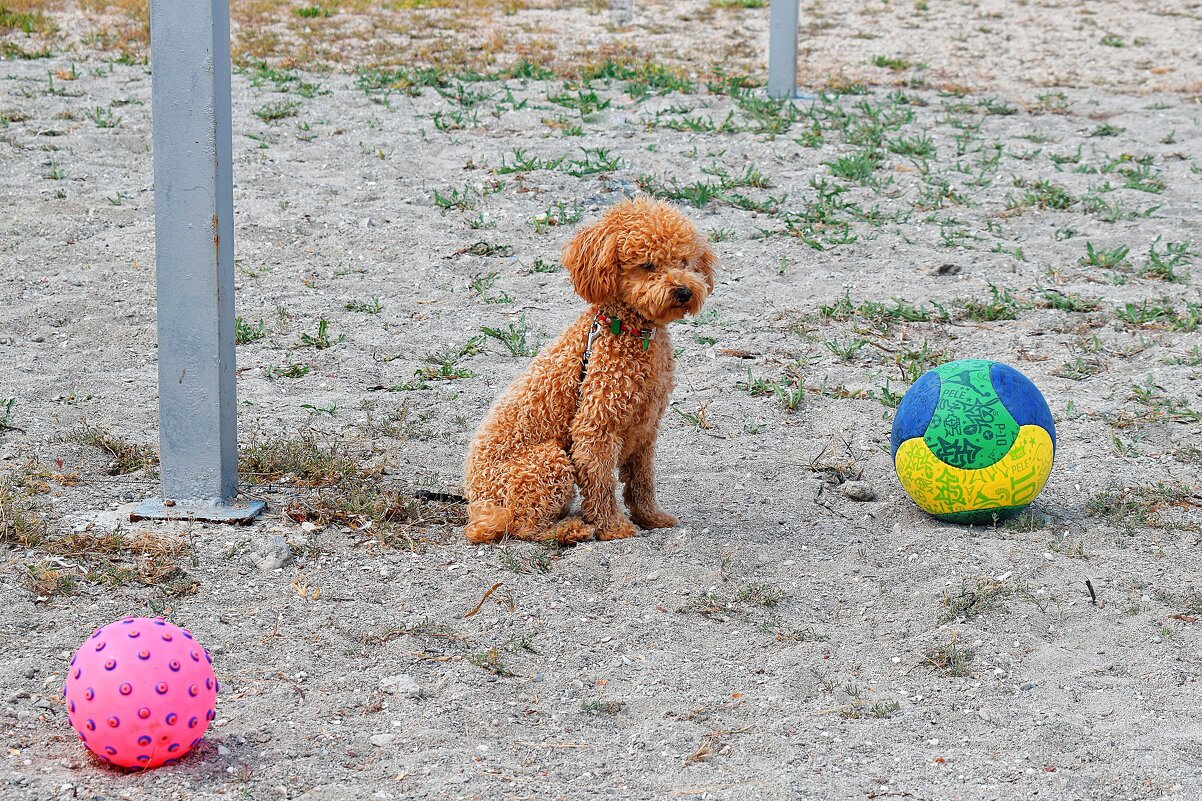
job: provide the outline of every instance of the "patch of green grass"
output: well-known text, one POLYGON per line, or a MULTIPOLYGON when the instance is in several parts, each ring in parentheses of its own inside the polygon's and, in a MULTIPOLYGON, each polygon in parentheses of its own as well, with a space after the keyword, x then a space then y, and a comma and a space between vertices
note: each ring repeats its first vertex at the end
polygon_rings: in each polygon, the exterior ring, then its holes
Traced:
POLYGON ((266 104, 253 110, 253 114, 265 123, 271 123, 284 119, 297 116, 300 105, 298 101, 285 100, 266 104))
POLYGON ((239 345, 246 344, 263 339, 266 335, 266 330, 264 321, 260 319, 256 327, 241 317, 236 317, 235 324, 235 342, 239 345))
POLYGON ((51 34, 57 29, 52 19, 40 10, 32 11, 13 11, 0 4, 0 33, 19 32, 27 34, 51 34))
POLYGON ((843 156, 833 161, 824 163, 830 170, 833 175, 842 179, 861 183, 865 181, 873 174, 880 162, 878 154, 871 150, 862 150, 853 154, 843 156))
POLYGON ((112 459, 105 471, 110 475, 125 475, 140 471, 148 471, 158 463, 158 455, 153 447, 129 442, 103 428, 85 424, 75 432, 73 438, 80 444, 96 448, 107 454, 112 459))
POLYGON ((1124 41, 1120 36, 1113 34, 1106 34, 1101 38, 1100 43, 1104 46, 1119 48, 1125 47, 1124 41))
POLYGON ((1114 483, 1088 500, 1085 512, 1090 516, 1100 518, 1114 527, 1132 530, 1138 527, 1168 528, 1173 524, 1164 515, 1165 511, 1174 507, 1185 509, 1198 504, 1192 499, 1193 493, 1186 485, 1161 483, 1127 487, 1114 483))
POLYGON ((608 108, 613 101, 609 98, 602 98, 593 90, 578 89, 574 92, 566 91, 556 94, 547 96, 547 100, 555 104, 576 112, 582 121, 587 121, 599 112, 608 108))
POLYGON ((1042 180, 1028 182, 1021 179, 1016 179, 1015 185, 1026 190, 1022 196, 1007 198, 1007 209, 1020 209, 1030 207, 1035 207, 1040 209, 1069 210, 1077 201, 1063 186, 1042 180))
POLYGON ((1013 594, 1014 588, 998 580, 987 577, 980 577, 971 582, 967 579, 962 579, 958 591, 948 591, 944 593, 943 600, 944 609, 940 621, 945 623, 960 619, 968 621, 1000 607, 1005 598, 1013 594))
POLYGON ((1041 299, 1040 304, 1047 308, 1074 313, 1083 313, 1095 311, 1100 308, 1100 304, 1096 301, 1084 298, 1082 296, 1053 289, 1044 289, 1041 293, 1041 299))
POLYGON ((302 73, 293 69, 286 69, 272 66, 261 60, 253 60, 245 69, 254 87, 259 88, 270 84, 276 92, 286 92, 295 94, 305 98, 310 98, 329 93, 318 84, 306 81, 302 73))
POLYGON ((1189 280, 1188 275, 1178 272, 1178 268, 1190 265, 1196 255, 1192 250, 1192 244, 1188 242, 1166 242, 1164 251, 1157 251, 1158 242, 1154 242, 1149 248, 1148 261, 1140 271, 1139 276, 1168 282, 1183 283, 1189 280))
POLYGON ((96 127, 105 129, 118 127, 122 123, 122 118, 114 114, 113 109, 100 106, 96 106, 93 111, 89 116, 93 121, 96 127))
POLYGON ((1124 188, 1140 191, 1152 194, 1161 194, 1167 186, 1166 182, 1158 175, 1150 163, 1135 163, 1129 166, 1118 169, 1117 173, 1124 178, 1124 188))
POLYGON ((845 340, 834 338, 832 339, 823 341, 823 345, 843 362, 851 362, 863 347, 868 344, 868 340, 860 338, 853 338, 845 340))
POLYGON ((1017 319, 1019 311, 1022 307, 1021 303, 1014 296, 1010 288, 1000 288, 991 283, 989 287, 991 298, 984 301, 967 300, 962 303, 963 313, 967 319, 984 322, 992 321, 1017 319))
POLYGON ((1202 303, 1187 303, 1184 309, 1179 311, 1170 299, 1163 298, 1157 301, 1145 300, 1138 303, 1128 303, 1116 311, 1115 316, 1119 321, 1135 326, 1157 327, 1182 332, 1195 332, 1202 323, 1202 303))
POLYGON ((1090 131, 1087 135, 1090 137, 1110 137, 1117 136, 1125 132, 1126 128, 1115 126, 1107 123, 1103 123, 1090 131))
POLYGON ((383 307, 382 303, 378 297, 373 296, 371 300, 366 302, 355 300, 349 301, 344 304, 344 308, 349 311, 374 315, 378 314, 382 311, 383 307))
POLYGON ((580 707, 580 711, 587 714, 596 715, 606 714, 609 715, 617 715, 625 706, 625 702, 614 700, 607 700, 599 698, 581 700, 580 707))
POLYGON ((545 548, 530 549, 502 548, 497 551, 499 561, 502 567, 515 573, 524 574, 545 574, 550 572, 553 564, 551 553, 545 548))
POLYGON ((715 199, 719 197, 719 188, 717 184, 704 181, 697 181, 690 184, 680 184, 674 178, 671 186, 660 184, 650 175, 641 175, 638 180, 640 187, 645 191, 654 196, 687 203, 697 208, 702 208, 715 199))
POLYGON ((882 55, 877 55, 872 59, 871 63, 875 66, 893 71, 904 71, 912 65, 904 59, 895 57, 890 57, 882 55))
POLYGON ((975 656, 972 648, 960 645, 958 635, 954 634, 949 642, 944 645, 931 647, 925 652, 923 664, 944 675, 952 677, 961 677, 973 675, 970 666, 975 656))
POLYGON ((920 159, 926 159, 933 158, 936 154, 936 148, 934 142, 924 131, 916 136, 910 137, 899 135, 886 143, 888 150, 897 155, 909 156, 920 159))
POLYGON ((479 204, 480 192, 466 183, 462 190, 451 189, 449 194, 445 195, 441 193, 436 189, 431 191, 434 205, 444 212, 454 210, 464 211, 475 208, 479 204))
POLYGON ((1100 373, 1104 370, 1104 365, 1100 359, 1078 357, 1071 362, 1065 362, 1060 367, 1053 371, 1055 375, 1075 381, 1081 381, 1100 373))
POLYGON ((489 327, 481 327, 481 331, 485 336, 501 343, 513 357, 530 357, 536 355, 537 349, 528 341, 529 331, 524 315, 516 323, 510 322, 505 329, 489 327))
POLYGON ((736 601, 755 605, 767 608, 772 608, 778 605, 784 598, 784 594, 779 588, 772 585, 760 582, 752 582, 739 590, 735 597, 736 601))
POLYGON ((328 349, 344 341, 345 337, 340 333, 336 339, 331 337, 329 329, 330 321, 323 316, 318 321, 316 332, 312 334, 305 332, 301 332, 300 339, 302 345, 320 350, 328 349))
POLYGON ((900 323, 937 321, 947 321, 949 317, 946 311, 936 303, 932 309, 926 306, 916 306, 904 300, 895 298, 892 305, 874 301, 863 301, 857 305, 851 301, 849 291, 845 295, 833 304, 820 306, 819 314, 822 318, 840 321, 859 319, 881 326, 900 323))
POLYGON ((311 369, 310 365, 290 362, 287 366, 283 367, 275 366, 268 366, 266 373, 269 378, 290 378, 294 379, 303 377, 309 373, 311 369))
POLYGON ((0 432, 19 430, 16 426, 12 424, 12 416, 14 407, 16 403, 16 397, 8 397, 4 398, 0 398, 0 432))
POLYGON ((324 18, 330 18, 334 13, 334 11, 324 6, 313 5, 293 9, 293 13, 297 16, 305 19, 324 18))
POLYGON ((1118 270, 1126 267, 1126 259, 1130 252, 1130 247, 1124 245, 1108 250, 1096 249, 1090 241, 1086 243, 1086 254, 1080 259, 1079 264, 1083 266, 1093 266, 1105 269, 1118 270))
POLYGON ((584 154, 584 158, 569 161, 563 171, 572 176, 580 178, 602 173, 612 172, 620 168, 622 161, 621 157, 612 155, 607 148, 598 147, 596 148, 581 148, 584 154))
POLYGON ((502 155, 502 165, 493 171, 497 174, 505 174, 522 173, 540 170, 552 170, 557 168, 566 160, 566 155, 548 162, 535 155, 528 154, 523 148, 515 147, 512 152, 512 161, 507 161, 506 157, 502 155))
POLYGON ((36 546, 48 536, 48 521, 35 504, 34 498, 40 491, 49 491, 49 486, 33 475, 35 471, 32 465, 20 470, 0 475, 0 544, 25 549, 36 546))

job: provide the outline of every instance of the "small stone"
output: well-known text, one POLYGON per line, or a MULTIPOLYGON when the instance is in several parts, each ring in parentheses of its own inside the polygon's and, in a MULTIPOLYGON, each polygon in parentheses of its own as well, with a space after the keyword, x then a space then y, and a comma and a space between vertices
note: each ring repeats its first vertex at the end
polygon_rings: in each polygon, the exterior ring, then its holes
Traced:
POLYGON ((1028 681, 1020 684, 1020 689, 1026 691, 1033 689, 1036 685, 1036 683, 1032 681, 1028 681))
POLYGON ((875 491, 869 482, 861 481, 847 481, 842 486, 842 490, 845 496, 850 499, 856 501, 873 501, 876 497, 875 491))
POLYGON ((272 535, 261 541, 254 551, 247 555, 248 561, 264 572, 269 572, 289 564, 293 559, 293 554, 284 535, 272 535))
POLYGON ((419 698, 423 695, 423 691, 415 679, 406 673, 383 677, 380 681, 379 690, 391 695, 399 695, 411 698, 419 698))
POLYGON ((229 749, 224 745, 218 744, 217 748, 217 752, 219 756, 227 756, 231 753, 229 749))
POLYGON ((398 739, 398 735, 393 733, 380 733, 373 735, 369 738, 372 745, 378 747, 386 747, 392 744, 398 739))

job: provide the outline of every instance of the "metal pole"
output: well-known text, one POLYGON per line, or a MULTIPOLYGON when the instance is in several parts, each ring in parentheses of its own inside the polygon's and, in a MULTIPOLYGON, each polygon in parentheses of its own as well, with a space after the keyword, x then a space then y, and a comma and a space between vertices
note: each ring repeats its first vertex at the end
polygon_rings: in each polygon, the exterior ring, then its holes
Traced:
POLYGON ((162 498, 145 501, 131 519, 187 518, 219 522, 246 522, 265 507, 259 500, 237 506, 237 465, 229 0, 154 0, 150 3, 160 439, 162 498))
POLYGON ((769 55, 767 92, 769 96, 776 98, 790 98, 795 95, 797 79, 797 58, 799 27, 799 0, 771 0, 770 10, 769 55))

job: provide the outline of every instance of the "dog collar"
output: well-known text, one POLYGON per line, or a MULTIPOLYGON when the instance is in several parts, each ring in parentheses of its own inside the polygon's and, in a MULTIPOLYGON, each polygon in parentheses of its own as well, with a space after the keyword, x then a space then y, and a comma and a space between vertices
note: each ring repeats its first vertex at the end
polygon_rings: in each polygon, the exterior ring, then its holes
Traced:
POLYGON ((656 328, 640 329, 624 321, 620 317, 607 315, 602 311, 598 310, 594 319, 590 332, 588 344, 590 348, 599 333, 603 330, 607 330, 614 335, 620 335, 624 334, 641 338, 644 351, 648 350, 651 340, 655 338, 656 328))
POLYGON ((580 380, 582 391, 584 380, 592 354, 595 342, 602 332, 608 330, 614 335, 625 334, 641 338, 644 351, 649 350, 651 340, 655 338, 656 328, 639 329, 623 321, 618 317, 607 315, 602 311, 598 310, 594 318, 588 334, 585 351, 582 357, 580 380))

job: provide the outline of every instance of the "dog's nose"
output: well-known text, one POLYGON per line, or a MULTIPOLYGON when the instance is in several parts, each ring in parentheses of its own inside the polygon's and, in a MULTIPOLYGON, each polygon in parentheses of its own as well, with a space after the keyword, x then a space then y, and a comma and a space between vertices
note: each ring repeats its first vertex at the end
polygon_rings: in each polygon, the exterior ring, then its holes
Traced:
POLYGON ((679 287, 674 289, 672 294, 675 301, 680 304, 686 304, 693 298, 693 291, 687 287, 679 287))

